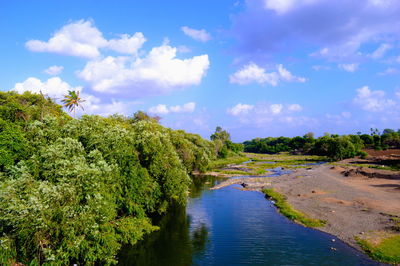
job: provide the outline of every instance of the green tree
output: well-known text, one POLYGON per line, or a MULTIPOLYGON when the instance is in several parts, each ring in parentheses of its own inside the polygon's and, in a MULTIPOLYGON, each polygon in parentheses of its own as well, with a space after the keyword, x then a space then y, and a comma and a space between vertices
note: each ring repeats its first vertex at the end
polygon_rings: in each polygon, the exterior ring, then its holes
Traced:
POLYGON ((210 137, 210 138, 215 144, 215 151, 219 158, 226 158, 228 155, 228 148, 227 146, 230 141, 230 135, 227 131, 222 129, 222 127, 218 126, 217 126, 215 131, 210 137))
POLYGON ((86 101, 81 98, 80 97, 80 92, 78 91, 68 91, 68 95, 64 95, 64 99, 62 99, 62 101, 64 104, 63 106, 67 108, 69 112, 73 111, 74 113, 74 117, 75 119, 76 108, 79 107, 81 107, 83 111, 84 109, 82 103, 86 101))
POLYGON ((157 124, 160 120, 162 118, 158 116, 151 116, 145 112, 144 112, 140 110, 135 113, 134 112, 133 118, 133 122, 146 121, 150 121, 157 122, 157 124))

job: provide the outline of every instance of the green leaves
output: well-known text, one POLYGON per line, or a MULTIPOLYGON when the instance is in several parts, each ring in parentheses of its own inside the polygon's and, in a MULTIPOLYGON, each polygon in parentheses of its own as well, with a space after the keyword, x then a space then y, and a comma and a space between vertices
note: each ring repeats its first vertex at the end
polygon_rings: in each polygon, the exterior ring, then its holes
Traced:
POLYGON ((81 107, 83 111, 84 109, 82 105, 81 104, 86 101, 80 98, 80 91, 68 91, 68 94, 64 96, 64 100, 63 98, 62 101, 64 104, 63 106, 67 108, 70 112, 74 111, 74 118, 75 116, 75 111, 77 107, 81 107))
POLYGON ((0 263, 7 264, 18 262, 29 264, 69 264, 79 262, 85 264, 116 264, 116 255, 122 244, 134 244, 146 234, 157 229, 147 216, 155 212, 164 213, 172 202, 185 203, 190 179, 188 174, 195 170, 205 171, 213 155, 213 144, 196 135, 164 128, 153 120, 134 120, 118 116, 104 118, 97 116, 83 116, 78 120, 67 120, 58 117, 46 116, 41 121, 37 120, 25 124, 24 128, 0 120, 0 213, 0 230, 4 233, 0 238, 0 263))

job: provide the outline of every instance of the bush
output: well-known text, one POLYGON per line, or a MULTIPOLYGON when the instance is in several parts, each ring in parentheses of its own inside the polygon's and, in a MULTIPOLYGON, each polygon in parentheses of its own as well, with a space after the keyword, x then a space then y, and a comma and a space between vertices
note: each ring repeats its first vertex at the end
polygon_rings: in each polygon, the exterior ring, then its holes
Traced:
POLYGON ((34 98, 41 104, 43 99, 38 96, 0 93, 0 114, 4 119, 0 121, 0 229, 2 233, 0 237, 0 264, 22 263, 27 264, 116 264, 115 257, 122 244, 134 244, 146 234, 157 229, 148 218, 154 213, 164 213, 172 203, 185 204, 188 190, 191 180, 188 174, 195 170, 205 171, 213 156, 214 144, 198 136, 181 131, 174 131, 163 127, 157 123, 156 119, 136 119, 114 116, 107 118, 96 116, 84 116, 80 119, 70 119, 64 114, 48 112, 46 116, 41 116, 43 106, 35 104, 34 98), (20 98, 29 100, 21 103, 27 116, 22 120, 15 116, 15 108, 9 102, 20 98))
POLYGON ((367 153, 364 151, 360 151, 358 155, 359 155, 361 159, 366 159, 368 157, 368 153, 367 153))

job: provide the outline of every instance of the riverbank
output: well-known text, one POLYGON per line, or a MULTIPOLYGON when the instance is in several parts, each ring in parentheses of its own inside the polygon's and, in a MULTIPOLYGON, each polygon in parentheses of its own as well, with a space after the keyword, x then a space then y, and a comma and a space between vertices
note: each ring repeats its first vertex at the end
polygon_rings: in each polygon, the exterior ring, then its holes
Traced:
MULTIPOLYGON (((295 168, 292 173, 273 178, 263 178, 259 177, 230 179, 218 185, 216 189, 232 184, 242 184, 244 190, 256 190, 261 191, 267 188, 272 188, 277 192, 285 196, 288 203, 295 209, 311 218, 326 221, 325 225, 317 229, 331 234, 360 250, 364 247, 365 251, 374 253, 374 246, 377 247, 387 239, 395 239, 395 243, 388 248, 395 252, 398 234, 397 229, 400 217, 400 171, 389 171, 356 166, 348 166, 348 162, 333 166, 329 164, 312 166, 305 168, 295 168)), ((388 259, 372 256, 373 258, 388 261, 388 259)), ((396 253, 394 253, 394 262, 398 263, 400 259, 396 260, 396 253)))

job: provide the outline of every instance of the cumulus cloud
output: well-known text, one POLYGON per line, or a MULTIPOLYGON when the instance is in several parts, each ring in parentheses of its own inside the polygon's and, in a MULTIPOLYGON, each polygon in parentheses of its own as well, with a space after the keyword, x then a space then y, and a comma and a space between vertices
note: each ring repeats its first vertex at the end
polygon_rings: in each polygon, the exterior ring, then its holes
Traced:
POLYGON ((268 115, 266 114, 273 115, 286 114, 303 111, 301 105, 297 104, 290 104, 286 105, 282 104, 267 104, 263 103, 256 105, 238 103, 232 107, 227 109, 227 113, 233 116, 246 116, 250 117, 257 114, 260 115, 268 115))
POLYGON ((121 35, 120 38, 108 40, 104 38, 102 32, 97 29, 90 20, 81 20, 69 23, 54 33, 48 41, 34 40, 30 40, 25 44, 28 49, 35 52, 46 52, 88 58, 94 58, 100 55, 99 48, 106 48, 121 53, 132 54, 136 54, 146 40, 142 33, 136 33, 131 36, 127 34, 121 35))
MULTIPOLYGON (((400 25, 400 1, 383 1, 373 0, 368 1, 328 0, 247 0, 245 10, 233 16, 233 24, 231 32, 237 41, 237 48, 239 52, 255 57, 265 54, 273 55, 277 53, 284 53, 300 47, 307 47, 318 51, 314 55, 337 61, 359 56, 358 49, 365 43, 375 43, 389 40, 394 42, 400 39, 398 29, 400 25)), ((383 56, 389 46, 382 46, 375 56, 383 56)))
POLYGON ((107 47, 112 50, 120 53, 131 54, 136 55, 138 51, 143 45, 146 40, 144 36, 141 32, 137 32, 131 36, 128 34, 124 34, 120 36, 120 39, 112 39, 108 41, 108 43, 107 47))
POLYGON ((40 92, 53 98, 61 98, 68 93, 69 89, 70 90, 82 91, 82 87, 78 86, 79 87, 74 87, 62 80, 58 77, 54 77, 50 78, 46 81, 41 81, 40 79, 33 77, 29 77, 24 81, 20 83, 15 83, 13 90, 17 91, 18 93, 22 93, 26 91, 30 91, 34 93, 40 93, 40 92))
POLYGON ((295 82, 304 82, 307 80, 302 77, 296 77, 281 65, 277 65, 277 70, 269 73, 264 68, 260 67, 254 63, 251 62, 243 67, 239 70, 230 76, 230 83, 234 83, 238 84, 243 85, 249 84, 254 82, 256 83, 263 84, 267 83, 273 86, 277 86, 280 81, 295 82))
POLYGON ((347 72, 354 72, 358 69, 359 65, 360 64, 354 63, 350 63, 352 64, 340 64, 338 65, 340 69, 341 69, 347 72))
POLYGON ((111 99, 111 102, 104 102, 99 98, 93 95, 82 93, 81 96, 85 101, 83 104, 84 110, 78 110, 77 115, 86 114, 95 114, 103 116, 108 116, 114 114, 128 115, 132 114, 132 106, 138 105, 138 102, 124 102, 117 100, 111 99))
POLYGON ((79 86, 74 87, 57 77, 52 77, 45 81, 41 81, 40 79, 33 77, 29 77, 25 81, 15 84, 11 90, 17 91, 18 93, 22 93, 28 91, 35 93, 42 93, 54 99, 59 103, 70 90, 80 91, 81 98, 85 100, 83 104, 84 110, 77 108, 77 115, 88 114, 95 114, 103 116, 106 116, 114 114, 119 114, 128 115, 132 114, 132 107, 140 103, 138 102, 130 101, 130 103, 112 99, 108 102, 103 100, 100 98, 90 94, 83 92, 83 88, 79 86))
POLYGON ((163 115, 171 113, 191 113, 195 111, 196 106, 195 102, 189 102, 187 103, 182 105, 178 105, 169 107, 167 105, 163 104, 159 104, 155 106, 149 108, 149 113, 159 115, 163 115))
POLYGON ((184 26, 180 28, 184 33, 186 35, 194 39, 195 40, 202 42, 206 42, 210 40, 211 40, 211 36, 205 29, 201 29, 199 30, 191 28, 187 26, 184 26))
POLYGON ((286 104, 274 103, 276 104, 260 103, 254 105, 238 103, 234 106, 227 109, 227 113, 232 116, 237 118, 241 124, 254 126, 259 128, 263 128, 266 126, 274 124, 274 125, 278 124, 287 126, 298 125, 305 125, 307 122, 312 123, 316 123, 313 119, 295 114, 300 112, 303 108, 298 104, 286 104))
POLYGON ((283 106, 282 104, 272 104, 270 107, 270 111, 273 115, 280 114, 282 112, 283 106))
POLYGON ((305 78, 301 77, 294 76, 293 74, 286 69, 285 69, 282 64, 278 65, 278 71, 280 79, 289 82, 298 82, 303 83, 307 80, 305 78))
POLYGON ((45 73, 52 76, 57 75, 58 75, 63 71, 64 67, 63 66, 59 66, 55 65, 54 66, 50 66, 50 67, 44 70, 45 73))
POLYGON ((393 100, 385 98, 385 92, 380 90, 374 90, 376 91, 370 90, 369 86, 364 86, 364 87, 357 89, 357 94, 355 98, 353 99, 353 103, 358 106, 362 109, 366 111, 374 112, 378 112, 383 111, 394 106, 396 104, 393 100))
POLYGON ((178 105, 170 107, 170 112, 177 113, 191 113, 195 110, 196 104, 194 102, 190 102, 182 105, 178 105))
POLYGON ((232 115, 235 116, 243 114, 247 114, 250 111, 254 109, 254 107, 255 106, 246 104, 238 103, 238 104, 231 108, 228 108, 227 113, 232 115))
POLYGON ((177 49, 166 44, 153 48, 144 58, 118 57, 109 56, 103 59, 89 61, 85 66, 83 70, 78 73, 78 76, 89 83, 95 91, 106 93, 121 94, 134 97, 166 93, 178 89, 199 84, 205 75, 209 65, 208 55, 201 55, 186 59, 180 59, 176 58, 177 49))

